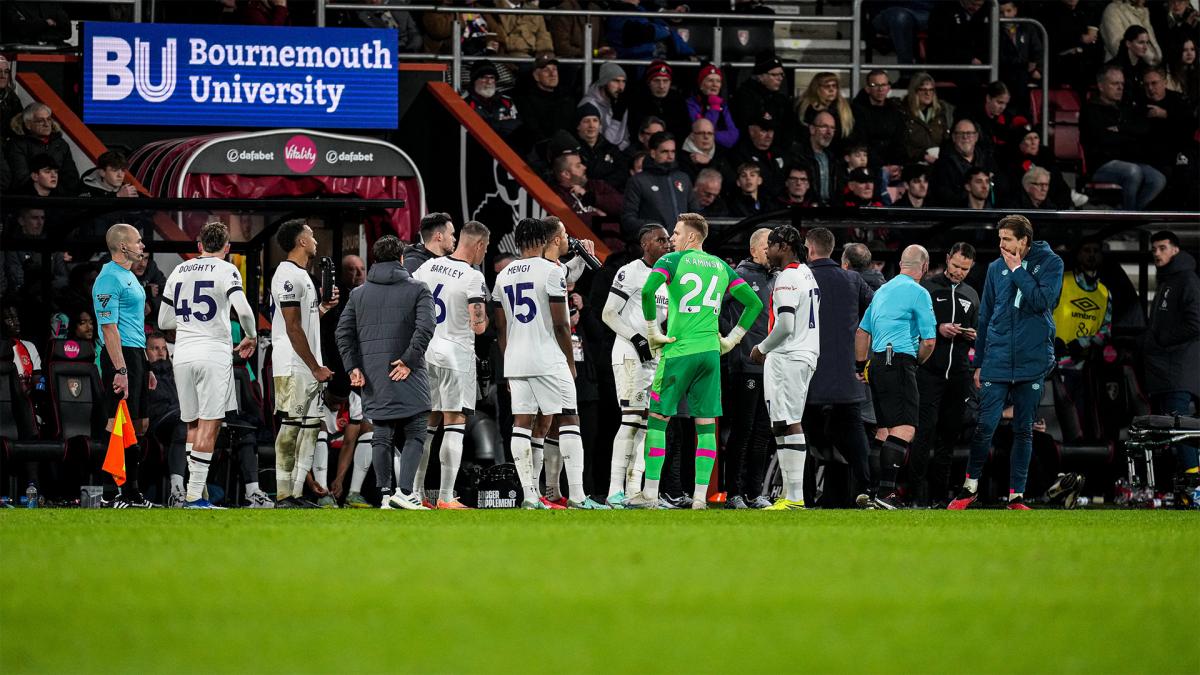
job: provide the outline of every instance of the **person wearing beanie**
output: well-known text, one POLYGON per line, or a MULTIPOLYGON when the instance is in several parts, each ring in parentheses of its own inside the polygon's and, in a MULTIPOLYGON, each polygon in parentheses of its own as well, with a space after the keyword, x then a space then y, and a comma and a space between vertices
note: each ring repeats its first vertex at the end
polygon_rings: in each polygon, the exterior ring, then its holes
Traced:
POLYGON ((773 52, 765 51, 757 55, 751 77, 745 80, 734 94, 730 103, 731 114, 739 129, 745 129, 755 120, 766 118, 772 119, 775 124, 775 142, 778 147, 790 147, 795 135, 794 99, 787 94, 785 67, 773 52))
POLYGON ((687 105, 690 121, 703 117, 711 121, 716 129, 717 144, 725 148, 732 148, 738 141, 739 133, 727 104, 720 94, 723 84, 723 73, 719 67, 710 63, 703 63, 697 76, 698 93, 687 100, 687 105))
POLYGON ((521 126, 516 104, 513 99, 497 90, 498 70, 490 60, 483 59, 476 62, 471 69, 468 90, 462 97, 468 106, 478 114, 506 141, 510 141, 521 126))
POLYGON ((535 143, 542 143, 552 138, 558 130, 571 129, 576 121, 575 107, 576 99, 561 86, 558 60, 552 52, 542 52, 536 57, 531 76, 514 95, 515 100, 526 126, 535 143))
POLYGON ((615 50, 619 59, 647 60, 664 57, 671 59, 685 59, 695 55, 695 51, 662 19, 658 18, 638 0, 620 0, 610 3, 612 10, 643 12, 646 17, 606 17, 605 22, 605 40, 615 50))
POLYGON ((654 60, 646 69, 640 82, 630 88, 630 128, 640 128, 643 120, 648 117, 656 117, 664 121, 667 130, 679 138, 683 138, 690 132, 690 123, 684 96, 672 86, 673 71, 666 61, 654 60))
POLYGON ((585 102, 576 109, 575 133, 578 140, 578 153, 591 178, 605 181, 618 190, 623 190, 629 175, 626 157, 617 146, 608 141, 602 133, 601 112, 593 103, 585 102))
POLYGON ((626 73, 617 63, 606 62, 600 65, 597 77, 580 101, 580 106, 589 103, 595 106, 600 113, 601 129, 603 137, 621 150, 625 150, 630 143, 629 130, 629 112, 625 92, 627 81, 626 73))

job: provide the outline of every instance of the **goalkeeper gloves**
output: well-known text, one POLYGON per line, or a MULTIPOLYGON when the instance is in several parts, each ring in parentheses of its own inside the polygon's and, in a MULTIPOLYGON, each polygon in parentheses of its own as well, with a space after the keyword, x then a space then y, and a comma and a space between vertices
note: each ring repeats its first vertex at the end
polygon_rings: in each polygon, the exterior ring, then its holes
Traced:
POLYGON ((664 336, 659 330, 657 323, 654 321, 646 321, 646 336, 649 346, 653 349, 659 349, 665 344, 674 342, 677 338, 664 336))
POLYGON ((636 333, 630 340, 637 353, 640 362, 644 364, 652 361, 654 357, 649 342, 646 337, 636 333))
POLYGON ((720 354, 725 355, 740 343, 747 331, 742 327, 737 325, 727 336, 719 337, 720 349, 720 354))

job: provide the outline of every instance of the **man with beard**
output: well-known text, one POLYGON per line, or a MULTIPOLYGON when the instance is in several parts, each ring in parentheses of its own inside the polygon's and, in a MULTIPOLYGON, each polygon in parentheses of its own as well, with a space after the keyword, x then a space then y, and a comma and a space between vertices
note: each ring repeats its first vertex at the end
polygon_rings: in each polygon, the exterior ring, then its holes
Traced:
POLYGON ((498 70, 490 60, 484 59, 475 63, 470 72, 469 91, 462 97, 468 106, 483 118, 494 131, 507 141, 511 140, 521 124, 515 102, 508 96, 497 91, 498 70))
POLYGON ((630 143, 629 128, 629 111, 624 95, 626 84, 626 73, 618 64, 607 62, 600 66, 597 79, 590 87, 580 102, 580 108, 589 103, 593 105, 600 114, 600 126, 603 137, 621 150, 625 150, 630 143))
POLYGON ((815 201, 821 205, 828 205, 839 190, 839 168, 829 148, 832 143, 836 127, 834 117, 829 112, 820 112, 813 118, 813 122, 809 125, 809 137, 807 142, 796 142, 790 152, 793 164, 801 164, 812 169, 810 176, 815 201))
POLYGON ((623 198, 618 192, 602 180, 589 180, 586 167, 581 161, 578 153, 568 152, 554 158, 552 165, 553 189, 559 196, 579 217, 590 228, 600 221, 618 221, 623 207, 623 198))
POLYGON ((661 132, 650 139, 650 153, 645 163, 643 172, 631 178, 625 191, 625 202, 621 220, 623 236, 631 241, 644 225, 653 222, 672 226, 677 222, 680 213, 698 211, 699 207, 689 177, 675 166, 675 138, 668 132, 661 132))
POLYGON ((672 85, 673 71, 666 61, 654 60, 647 68, 643 76, 644 86, 636 89, 630 99, 630 124, 635 128, 639 128, 646 117, 657 117, 663 121, 667 130, 679 137, 684 136, 689 128, 688 115, 684 97, 672 85))

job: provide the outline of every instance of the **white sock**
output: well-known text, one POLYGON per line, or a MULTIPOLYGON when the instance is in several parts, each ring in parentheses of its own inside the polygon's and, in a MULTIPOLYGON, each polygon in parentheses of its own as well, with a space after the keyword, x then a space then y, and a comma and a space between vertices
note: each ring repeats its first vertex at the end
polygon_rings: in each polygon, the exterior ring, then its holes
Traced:
POLYGON ((248 496, 260 493, 259 482, 250 482, 245 484, 245 494, 248 496))
POLYGON ((329 450, 328 435, 325 430, 321 430, 318 436, 315 448, 312 470, 314 477, 314 481, 323 489, 328 489, 328 484, 327 479, 329 450))
POLYGON ((970 478, 966 478, 964 483, 964 487, 969 491, 973 493, 978 492, 978 479, 970 478))
MULTIPOLYGON (((580 504, 588 498, 584 488, 584 467, 585 463, 583 442, 577 425, 560 425, 561 458, 567 474, 570 500, 580 504)), ((560 484, 558 476, 554 475, 554 482, 556 491, 560 484)))
POLYGON ((1010 502, 1015 500, 1019 498, 1023 498, 1023 492, 1010 492, 1009 497, 1010 502))
POLYGON ((649 499, 657 499, 659 496, 659 487, 660 479, 653 479, 645 478, 645 485, 641 492, 649 499))
MULTIPOLYGON (((545 439, 535 437, 531 439, 531 460, 532 474, 535 485, 539 484, 543 472, 545 451, 545 439)), ((545 482, 547 489, 551 483, 548 476, 545 482)), ((539 490, 539 496, 542 491, 539 490)))
MULTIPOLYGON (((170 474, 170 484, 172 492, 183 491, 184 489, 184 476, 176 474, 170 474)), ((190 448, 185 456, 190 453, 190 448)))
POLYGON ((616 435, 610 465, 610 481, 607 495, 614 495, 624 490, 626 475, 632 459, 635 438, 638 431, 637 427, 640 417, 636 415, 624 414, 616 435))
POLYGON ((187 458, 189 474, 186 499, 190 502, 202 499, 210 464, 212 460, 212 453, 202 453, 189 450, 187 458))
POLYGON ((465 424, 453 424, 445 426, 439 454, 441 466, 439 501, 451 502, 454 498, 454 487, 462 456, 465 428, 465 424))
POLYGON ((645 469, 645 451, 646 421, 640 420, 637 432, 635 436, 632 451, 632 461, 630 466, 627 470, 626 476, 625 495, 632 495, 642 490, 642 486, 645 469))
POLYGON ((510 448, 516 470, 523 489, 525 501, 537 500, 539 495, 536 485, 536 479, 533 474, 532 461, 531 430, 514 426, 512 434, 510 448))
POLYGON ((544 448, 544 474, 545 496, 551 500, 558 500, 562 498, 561 489, 561 476, 564 458, 558 439, 546 438, 544 448))
POLYGON ((707 502, 708 484, 697 483, 694 487, 693 497, 694 501, 707 502))
POLYGON ((372 464, 372 450, 373 430, 359 436, 356 446, 353 461, 349 493, 360 494, 367 474, 372 464))
MULTIPOLYGON (((425 481, 428 463, 435 435, 439 427, 427 427, 427 434, 423 446, 423 451, 421 460, 414 478, 413 490, 419 492, 419 496, 424 497, 425 481)), ((399 461, 397 458, 396 463, 396 470, 398 476, 399 474, 399 461)))
POLYGON ((777 457, 784 476, 785 497, 790 501, 804 501, 804 495, 803 489, 806 452, 805 437, 803 433, 786 435, 781 438, 777 437, 777 457))
POLYGON ((293 483, 293 496, 302 497, 308 473, 312 467, 315 453, 318 427, 303 427, 297 437, 296 446, 296 466, 292 477, 293 483))

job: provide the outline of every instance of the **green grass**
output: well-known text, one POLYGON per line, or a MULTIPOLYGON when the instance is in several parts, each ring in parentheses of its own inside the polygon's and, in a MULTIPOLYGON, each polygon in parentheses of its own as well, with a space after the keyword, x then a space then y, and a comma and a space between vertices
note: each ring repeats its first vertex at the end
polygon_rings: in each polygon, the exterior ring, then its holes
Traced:
POLYGON ((1195 673, 1200 667, 1196 593, 1200 522, 1195 513, 1111 511, 1009 513, 1000 511, 942 512, 532 512, 231 511, 227 512, 12 510, 0 512, 0 672, 119 673, 240 672, 557 672, 880 672, 1195 673))

